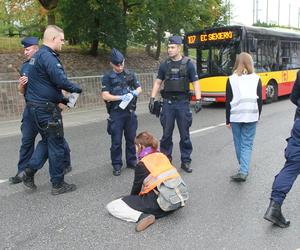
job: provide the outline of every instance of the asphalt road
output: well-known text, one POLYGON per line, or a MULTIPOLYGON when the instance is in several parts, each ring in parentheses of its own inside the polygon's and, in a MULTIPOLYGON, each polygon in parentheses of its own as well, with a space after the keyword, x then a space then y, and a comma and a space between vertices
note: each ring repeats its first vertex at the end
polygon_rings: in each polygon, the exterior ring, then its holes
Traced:
MULTIPOLYGON (((113 177, 109 153, 110 139, 106 132, 105 116, 101 110, 91 114, 83 113, 74 120, 67 116, 65 134, 71 148, 73 171, 66 177, 66 181, 77 184, 78 191, 58 196, 51 196, 47 163, 36 176, 37 191, 33 193, 26 191, 21 184, 10 186, 6 180, 15 173, 18 156, 20 136, 15 133, 0 136, 0 155, 1 159, 0 178, 0 249, 168 249, 300 249, 300 204, 297 198, 300 194, 299 183, 296 182, 283 207, 283 211, 287 218, 291 219, 291 227, 283 229, 273 226, 262 218, 269 202, 269 195, 274 177, 284 164, 283 152, 286 145, 285 139, 289 136, 295 108, 286 97, 275 103, 263 106, 263 112, 257 130, 250 173, 246 183, 231 183, 229 176, 236 172, 237 168, 231 131, 224 126, 224 106, 220 105, 207 106, 198 114, 194 118, 191 130, 194 149, 192 157, 194 172, 190 174, 181 172, 190 190, 190 199, 185 207, 165 218, 159 220, 145 231, 140 233, 135 232, 133 223, 128 223, 111 217, 105 209, 105 205, 115 198, 130 193, 133 176, 133 170, 125 168, 120 177, 113 177)), ((160 138, 162 131, 158 119, 145 112, 143 108, 139 109, 139 131, 147 130, 160 138)), ((174 165, 180 166, 178 129, 174 133, 174 165)), ((16 121, 11 127, 17 127, 16 121)))

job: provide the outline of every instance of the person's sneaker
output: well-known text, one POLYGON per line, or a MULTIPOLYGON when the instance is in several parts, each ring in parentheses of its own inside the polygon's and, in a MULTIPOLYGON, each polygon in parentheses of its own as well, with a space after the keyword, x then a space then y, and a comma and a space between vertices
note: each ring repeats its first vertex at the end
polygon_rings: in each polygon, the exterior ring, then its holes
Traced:
POLYGON ((148 214, 142 213, 140 217, 139 218, 138 222, 137 222, 135 230, 138 232, 142 231, 144 230, 155 222, 155 216, 151 214, 148 214))
POLYGON ((53 184, 51 192, 52 195, 58 195, 70 192, 75 191, 77 187, 76 186, 75 184, 69 184, 63 181, 64 182, 62 182, 58 184, 53 184))
POLYGON ((18 174, 14 176, 9 178, 10 185, 11 184, 17 184, 22 182, 22 176, 21 178, 18 174))
POLYGON ((193 171, 191 165, 191 163, 189 162, 184 162, 186 163, 181 163, 181 167, 185 172, 190 173, 193 171))
POLYGON ((72 167, 71 166, 67 166, 64 170, 64 175, 65 175, 71 172, 72 171, 72 167))
POLYGON ((244 174, 240 172, 236 173, 238 174, 232 175, 231 178, 230 176, 231 180, 238 182, 242 182, 246 181, 247 178, 247 174, 244 174))
POLYGON ((24 173, 22 177, 23 184, 26 185, 24 186, 32 190, 38 189, 37 188, 37 187, 34 182, 34 175, 36 172, 36 170, 33 170, 29 168, 26 168, 24 171, 24 173))
POLYGON ((121 170, 120 169, 118 170, 113 170, 113 175, 116 176, 120 176, 121 174, 121 170))

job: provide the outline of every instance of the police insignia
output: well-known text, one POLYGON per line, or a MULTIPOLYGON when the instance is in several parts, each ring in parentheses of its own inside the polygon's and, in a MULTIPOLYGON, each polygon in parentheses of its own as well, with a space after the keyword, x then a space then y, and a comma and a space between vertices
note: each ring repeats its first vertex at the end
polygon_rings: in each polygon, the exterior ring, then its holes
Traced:
POLYGON ((60 68, 62 68, 62 65, 59 63, 57 63, 57 67, 60 68))
POLYGON ((34 65, 35 63, 35 58, 31 58, 29 62, 30 65, 34 65))

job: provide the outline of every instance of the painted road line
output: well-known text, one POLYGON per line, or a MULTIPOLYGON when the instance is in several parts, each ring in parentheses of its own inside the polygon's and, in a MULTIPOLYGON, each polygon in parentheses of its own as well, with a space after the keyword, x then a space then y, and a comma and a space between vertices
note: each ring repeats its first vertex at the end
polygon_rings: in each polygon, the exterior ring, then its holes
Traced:
POLYGON ((3 183, 8 182, 8 179, 4 180, 1 180, 0 178, 0 184, 3 183))
POLYGON ((214 126, 211 126, 196 130, 192 131, 190 131, 191 136, 193 134, 194 134, 209 130, 213 129, 218 127, 225 126, 225 123, 220 123, 222 124, 218 124, 214 126))

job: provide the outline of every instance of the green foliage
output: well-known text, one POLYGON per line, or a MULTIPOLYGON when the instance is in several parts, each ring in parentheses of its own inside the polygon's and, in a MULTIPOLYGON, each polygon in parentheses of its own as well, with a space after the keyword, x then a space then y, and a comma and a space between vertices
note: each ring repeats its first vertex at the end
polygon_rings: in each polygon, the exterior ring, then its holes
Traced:
MULTIPOLYGON (((152 46, 157 47, 155 57, 158 58, 167 33, 183 35, 186 32, 199 29, 210 26, 224 25, 227 21, 228 11, 228 6, 224 5, 222 0, 113 0, 78 0, 74 1, 66 0, 59 0, 57 8, 49 14, 55 14, 56 24, 60 26, 64 29, 66 37, 71 44, 81 44, 84 48, 88 43, 93 53, 97 52, 98 44, 102 45, 104 49, 115 47, 126 53, 128 41, 145 45, 148 49, 152 46)), ((46 17, 49 12, 42 8, 38 0, 0 0, 0 21, 0 32, 13 33, 38 34, 40 37, 42 31, 46 25, 46 17)))

